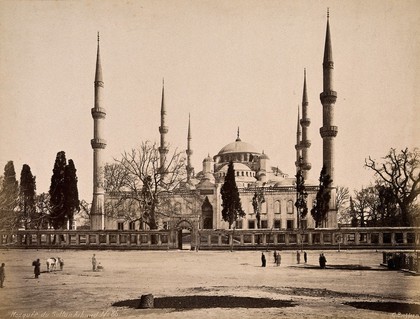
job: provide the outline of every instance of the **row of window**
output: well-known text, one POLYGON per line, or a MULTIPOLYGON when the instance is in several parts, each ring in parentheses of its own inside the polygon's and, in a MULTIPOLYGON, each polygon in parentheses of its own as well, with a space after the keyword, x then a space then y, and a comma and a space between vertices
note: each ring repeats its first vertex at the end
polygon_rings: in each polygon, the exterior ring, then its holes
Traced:
MULTIPOLYGON (((256 176, 255 172, 251 171, 236 171, 235 174, 238 177, 243 176, 250 177, 254 177, 256 176)), ((219 172, 218 175, 218 177, 224 177, 226 176, 226 172, 219 172)))
MULTIPOLYGON (((243 229, 244 223, 244 222, 248 222, 247 228, 250 229, 257 229, 257 221, 254 219, 250 220, 240 220, 236 221, 236 229, 243 229)), ((272 228, 275 229, 282 229, 281 220, 278 219, 274 219, 273 222, 272 228)), ((293 229, 295 228, 294 221, 293 219, 289 220, 286 220, 286 229, 293 229)), ((263 229, 268 229, 268 220, 261 220, 260 223, 260 228, 263 229)), ((307 228, 307 220, 301 220, 301 225, 304 229, 307 228)))

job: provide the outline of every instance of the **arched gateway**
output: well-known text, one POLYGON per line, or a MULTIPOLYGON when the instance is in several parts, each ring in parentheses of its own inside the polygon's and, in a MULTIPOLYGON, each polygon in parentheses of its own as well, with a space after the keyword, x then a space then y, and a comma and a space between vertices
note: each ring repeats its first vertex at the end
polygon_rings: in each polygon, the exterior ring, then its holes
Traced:
POLYGON ((194 230, 193 226, 190 221, 183 219, 177 223, 175 228, 176 228, 178 236, 178 249, 183 249, 190 250, 194 235, 194 230))

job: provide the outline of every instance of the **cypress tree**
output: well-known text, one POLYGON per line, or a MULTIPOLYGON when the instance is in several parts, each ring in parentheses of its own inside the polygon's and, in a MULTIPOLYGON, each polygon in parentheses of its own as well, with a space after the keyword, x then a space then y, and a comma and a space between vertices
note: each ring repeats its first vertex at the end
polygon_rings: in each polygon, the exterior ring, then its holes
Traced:
POLYGON ((79 198, 78 194, 76 170, 73 160, 69 159, 68 163, 65 168, 64 179, 64 204, 65 216, 69 221, 70 229, 72 229, 72 226, 75 212, 80 210, 79 205, 79 198))
POLYGON ((51 224, 55 230, 63 227, 65 223, 66 212, 64 204, 65 173, 66 161, 65 152, 60 150, 57 154, 53 170, 53 174, 51 178, 51 183, 49 192, 50 196, 51 212, 50 218, 51 224))
POLYGON ((329 203, 331 196, 329 187, 332 182, 330 176, 326 172, 325 166, 323 166, 320 174, 319 183, 320 181, 318 193, 317 191, 315 204, 311 210, 311 214, 315 221, 315 227, 319 227, 325 219, 326 216, 329 210, 329 203))
POLYGON ((18 182, 16 179, 16 175, 14 167, 13 161, 9 161, 5 166, 4 170, 4 174, 2 186, 0 193, 0 228, 5 229, 11 229, 17 227, 19 222, 17 216, 14 211, 17 206, 18 200, 19 191, 18 186, 18 182))
POLYGON ((24 164, 22 168, 20 180, 19 204, 20 208, 21 216, 24 222, 25 228, 26 229, 32 228, 32 222, 36 217, 35 200, 36 192, 35 194, 36 186, 35 176, 32 175, 31 169, 28 164, 24 164))
POLYGON ((232 224, 236 221, 238 217, 244 217, 245 213, 242 209, 241 203, 238 190, 235 179, 235 174, 232 160, 229 164, 226 177, 221 189, 222 203, 222 217, 224 221, 228 222, 230 230, 232 224))

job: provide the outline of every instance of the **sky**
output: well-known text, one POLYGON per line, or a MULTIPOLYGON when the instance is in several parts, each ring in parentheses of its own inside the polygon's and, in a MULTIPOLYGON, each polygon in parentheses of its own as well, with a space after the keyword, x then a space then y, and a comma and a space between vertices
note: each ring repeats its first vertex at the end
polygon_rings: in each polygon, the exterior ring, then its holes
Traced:
POLYGON ((303 1, 228 0, 222 1, 164 0, 154 1, 0 1, 0 172, 2 176, 6 162, 13 160, 18 180, 23 163, 29 165, 37 183, 37 193, 48 192, 57 151, 65 151, 67 159, 72 159, 76 165, 80 199, 92 201, 93 155, 90 140, 93 136, 93 120, 90 113, 94 103, 94 80, 98 31, 100 35, 101 59, 104 83, 105 135, 107 142, 104 157, 110 163, 123 152, 139 146, 142 141, 159 141, 160 110, 162 83, 164 78, 169 143, 172 148, 186 149, 188 117, 190 113, 193 151, 192 162, 196 172, 202 170, 202 160, 208 155, 216 155, 223 146, 234 141, 239 127, 241 138, 269 156, 271 166, 277 166, 284 172, 294 176, 297 111, 302 99, 303 75, 306 67, 310 119, 309 136, 312 144, 309 150, 309 161, 313 164, 308 178, 317 181, 322 164, 322 140, 318 131, 322 124, 322 107, 319 98, 322 88, 322 63, 328 7, 330 12, 330 23, 334 64, 334 87, 338 95, 334 110, 334 121, 339 130, 335 142, 335 184, 349 187, 351 191, 369 185, 373 180, 373 171, 364 168, 365 157, 381 160, 392 148, 400 149, 419 147, 420 124, 420 2, 391 0, 303 1))

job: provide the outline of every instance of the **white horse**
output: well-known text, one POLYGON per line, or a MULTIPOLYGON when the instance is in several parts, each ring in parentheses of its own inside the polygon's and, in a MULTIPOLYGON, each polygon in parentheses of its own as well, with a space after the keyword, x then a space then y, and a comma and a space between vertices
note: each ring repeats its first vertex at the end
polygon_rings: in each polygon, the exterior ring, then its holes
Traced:
POLYGON ((59 266, 62 261, 60 257, 51 257, 46 260, 47 270, 48 272, 55 271, 58 264, 59 266))

